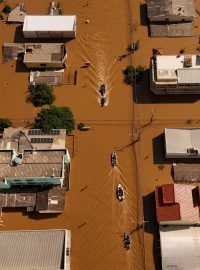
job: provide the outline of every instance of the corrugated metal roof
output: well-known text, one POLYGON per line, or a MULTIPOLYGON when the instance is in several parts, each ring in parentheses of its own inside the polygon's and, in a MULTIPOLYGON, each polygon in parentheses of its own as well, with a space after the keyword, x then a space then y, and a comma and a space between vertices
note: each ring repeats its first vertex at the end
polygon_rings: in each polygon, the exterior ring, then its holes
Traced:
POLYGON ((178 80, 178 84, 199 84, 200 82, 200 69, 189 68, 185 68, 183 69, 179 69, 177 70, 178 80))
POLYGON ((66 251, 65 248, 65 241, 66 233, 70 233, 70 231, 64 230, 51 230, 47 231, 8 231, 0 232, 0 244, 1 248, 0 257, 0 268, 3 270, 59 270, 64 269, 64 260, 66 251))
POLYGON ((178 226, 168 226, 166 227, 160 226, 160 240, 161 244, 162 262, 162 270, 168 270, 172 269, 175 270, 196 270, 200 269, 200 227, 178 226))
POLYGON ((176 182, 199 182, 200 180, 200 164, 194 164, 176 163, 178 164, 173 164, 174 180, 176 182))
POLYGON ((178 16, 193 17, 196 15, 194 5, 194 0, 148 0, 147 3, 148 16, 151 20, 151 17, 158 17, 158 22, 159 20, 159 16, 169 16, 174 15, 178 17, 178 16))

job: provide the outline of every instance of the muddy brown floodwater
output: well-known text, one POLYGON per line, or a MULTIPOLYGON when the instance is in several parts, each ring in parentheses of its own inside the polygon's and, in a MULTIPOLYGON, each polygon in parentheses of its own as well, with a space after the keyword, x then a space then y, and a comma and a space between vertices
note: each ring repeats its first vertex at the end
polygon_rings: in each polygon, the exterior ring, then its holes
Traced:
MULTIPOLYGON (((77 70, 77 86, 66 84, 55 89, 57 106, 68 106, 72 109, 77 123, 83 122, 90 126, 91 130, 87 132, 74 131, 74 154, 72 158, 71 188, 66 194, 66 205, 64 213, 58 216, 46 215, 29 215, 24 211, 3 211, 4 226, 0 228, 4 230, 35 229, 45 229, 66 228, 72 230, 71 270, 93 269, 97 270, 110 269, 144 269, 143 229, 140 222, 142 220, 140 190, 137 177, 137 168, 135 160, 135 152, 133 142, 138 135, 133 131, 133 119, 134 115, 132 89, 123 84, 122 70, 131 63, 131 57, 127 56, 119 60, 120 56, 127 53, 126 49, 132 37, 130 30, 132 19, 131 13, 133 8, 128 1, 120 0, 99 1, 81 0, 72 1, 60 1, 63 14, 77 14, 77 39, 68 42, 68 71, 77 70), (102 82, 107 86, 106 107, 100 107, 100 97, 97 89, 102 82), (116 198, 116 187, 119 182, 124 186, 126 199, 120 203, 116 198), (132 242, 131 250, 125 251, 123 244, 123 232, 129 232, 132 242), (110 155, 113 150, 117 152, 119 163, 118 167, 112 168, 110 162, 110 155), (82 68, 85 61, 90 61, 92 65, 88 68, 82 68)), ((0 69, 1 78, 0 85, 0 117, 10 117, 16 125, 24 125, 32 122, 37 112, 30 103, 26 103, 28 79, 28 72, 20 67, 16 68, 16 61, 1 64, 0 69)), ((1 22, 0 27, 1 46, 4 42, 24 42, 18 25, 6 25, 1 22)), ((48 12, 49 0, 36 1, 24 0, 27 13, 32 14, 43 14, 48 12)), ((72 138, 69 137, 67 144, 72 152, 72 138)), ((13 7, 18 1, 8 1, 13 7)))
MULTIPOLYGON (((44 215, 29 215, 24 211, 3 211, 3 230, 68 228, 72 231, 71 270, 102 270, 106 269, 125 270, 160 269, 158 232, 153 214, 154 202, 152 194, 156 185, 172 182, 171 164, 162 164, 162 146, 156 138, 162 133, 165 127, 199 126, 200 113, 198 96, 158 97, 150 93, 148 73, 147 71, 140 86, 133 94, 131 88, 123 84, 122 70, 129 64, 144 65, 148 70, 153 48, 163 48, 165 54, 177 54, 182 47, 186 48, 186 53, 195 53, 198 45, 200 33, 200 20, 197 16, 194 25, 194 36, 187 38, 149 38, 144 2, 137 0, 109 0, 105 1, 93 0, 75 0, 71 1, 60 1, 63 14, 77 14, 77 38, 68 42, 68 65, 65 75, 77 69, 77 85, 66 84, 55 88, 57 106, 68 106, 72 109, 77 123, 83 122, 92 128, 87 132, 74 131, 74 151, 72 151, 72 137, 67 137, 67 145, 73 154, 72 161, 71 188, 66 194, 66 204, 64 213, 58 216, 44 215), (100 97, 97 89, 102 82, 108 90, 105 107, 100 107, 100 97), (124 186, 126 199, 121 204, 117 201, 115 192, 118 182, 124 186), (140 49, 133 55, 127 55, 127 45, 134 40, 140 40, 140 49), (126 251, 123 246, 123 232, 129 232, 132 240, 131 250, 126 251), (115 149, 119 159, 119 167, 112 168, 110 162, 110 154, 115 149), (143 222, 142 205, 143 199, 145 211, 148 210, 150 214, 146 219, 145 233, 142 226, 143 222), (87 68, 82 68, 85 61, 91 61, 91 66, 87 68), (138 127, 141 134, 138 142, 138 127), (153 122, 149 122, 153 114, 153 122)), ((28 72, 19 67, 16 72, 16 61, 0 64, 0 116, 11 118, 16 126, 25 125, 32 122, 37 112, 30 103, 26 103, 28 79, 28 72)), ((19 26, 0 23, 0 46, 5 42, 24 42, 19 26)), ((24 0, 27 14, 43 14, 48 12, 49 0, 37 1, 24 0)), ((200 0, 195 1, 196 9, 200 11, 200 0)), ((18 1, 6 1, 13 6, 18 1)))

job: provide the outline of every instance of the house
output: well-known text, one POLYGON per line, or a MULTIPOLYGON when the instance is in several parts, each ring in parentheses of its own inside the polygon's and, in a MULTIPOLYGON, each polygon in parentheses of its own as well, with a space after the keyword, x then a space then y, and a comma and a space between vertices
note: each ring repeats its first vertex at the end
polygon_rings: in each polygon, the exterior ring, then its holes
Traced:
POLYGON ((24 19, 26 14, 24 10, 24 3, 18 3, 15 7, 15 8, 11 10, 12 11, 8 14, 8 18, 7 21, 9 23, 23 23, 24 21, 24 19))
POLYGON ((150 85, 151 91, 155 94, 200 94, 200 55, 156 55, 151 59, 150 80, 150 85))
POLYGON ((29 80, 30 84, 46 84, 54 86, 59 86, 63 84, 64 82, 64 69, 60 69, 62 70, 44 71, 31 71, 30 73, 29 80))
POLYGON ((189 158, 187 159, 196 158, 200 158, 200 129, 198 128, 166 128, 164 133, 165 137, 165 157, 168 158, 189 158))
POLYGON ((165 185, 155 187, 155 194, 156 208, 157 220, 160 225, 185 225, 200 224, 200 188, 197 186, 186 185, 180 184, 163 184, 165 185))
POLYGON ((25 38, 56 38, 54 39, 61 38, 66 38, 70 39, 76 37, 76 16, 74 15, 69 15, 71 16, 65 15, 25 15, 23 27, 23 34, 25 38))
POLYGON ((10 231, 0 231, 0 238, 1 254, 0 252, 1 269, 12 270, 13 268, 17 270, 28 269, 65 270, 70 270, 70 260, 71 238, 71 230, 44 230, 10 231))
POLYGON ((52 130, 46 133, 38 129, 32 129, 8 128, 4 130, 3 138, 0 141, 0 189, 8 189, 14 186, 42 186, 61 186, 69 187, 70 161, 69 154, 65 146, 66 131, 64 129, 58 130, 52 130))
POLYGON ((27 68, 59 68, 61 69, 66 67, 67 53, 67 49, 64 43, 26 43, 25 46, 24 53, 24 57, 23 61, 27 68))
POLYGON ((166 37, 188 36, 192 36, 192 29, 194 18, 196 15, 194 3, 194 0, 181 0, 183 1, 177 0, 147 0, 147 11, 150 27, 151 36, 156 37, 163 37, 168 36, 166 37))
POLYGON ((200 254, 199 250, 200 244, 200 227, 192 226, 160 226, 159 230, 160 232, 161 258, 162 256, 162 269, 167 270, 171 269, 176 270, 180 269, 183 270, 190 270, 199 269, 200 263, 200 254))
POLYGON ((65 190, 61 187, 57 186, 49 187, 34 186, 26 187, 23 185, 18 188, 15 185, 15 188, 5 189, 0 191, 0 209, 2 210, 5 208, 26 208, 27 212, 33 212, 35 211, 41 213, 48 213, 58 214, 64 212, 65 200, 65 190))
POLYGON ((175 182, 200 182, 200 164, 191 163, 185 164, 187 163, 174 163, 173 166, 173 177, 175 182))

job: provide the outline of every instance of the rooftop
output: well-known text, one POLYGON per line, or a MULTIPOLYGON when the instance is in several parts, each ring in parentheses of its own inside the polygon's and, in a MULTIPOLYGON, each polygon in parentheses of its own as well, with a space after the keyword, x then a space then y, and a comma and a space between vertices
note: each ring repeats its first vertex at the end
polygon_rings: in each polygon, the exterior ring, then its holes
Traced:
POLYGON ((23 31, 56 31, 74 31, 76 26, 75 27, 76 21, 76 16, 74 15, 26 15, 24 20, 23 31))
POLYGON ((192 22, 180 23, 166 23, 160 24, 151 22, 153 23, 150 24, 150 28, 151 36, 154 37, 184 37, 192 36, 193 34, 193 24, 192 22))
POLYGON ((45 187, 41 187, 31 186, 33 187, 14 188, 6 190, 1 190, 0 195, 0 209, 5 208, 22 208, 20 207, 27 208, 28 212, 36 211, 42 213, 61 213, 64 211, 65 199, 65 189, 59 186, 55 186, 50 188, 45 187))
POLYGON ((24 21, 25 15, 26 13, 24 11, 24 3, 18 3, 15 8, 11 10, 12 11, 8 14, 8 18, 7 21, 10 22, 19 22, 23 23, 24 21))
POLYGON ((37 71, 35 72, 31 71, 30 76, 30 83, 40 84, 40 83, 44 84, 43 83, 51 85, 61 85, 63 84, 64 76, 64 71, 63 69, 59 71, 37 71))
POLYGON ((180 16, 191 17, 195 17, 195 15, 194 0, 148 0, 147 2, 148 16, 151 20, 152 17, 158 17, 158 21, 159 21, 159 17, 168 16, 175 16, 179 17, 180 16))
POLYGON ((186 185, 174 184, 167 184, 160 186, 156 187, 155 193, 156 199, 156 204, 157 220, 158 222, 169 221, 189 221, 196 222, 200 221, 200 210, 199 191, 198 187, 186 185))
POLYGON ((43 149, 47 150, 48 149, 64 149, 66 148, 65 144, 66 138, 66 130, 64 129, 54 129, 49 132, 46 132, 46 133, 39 129, 34 129, 14 128, 11 127, 9 128, 4 129, 3 138, 0 139, 0 149, 3 150, 14 150, 18 152, 20 152, 23 150, 38 149, 42 150, 43 149))
POLYGON ((170 269, 177 270, 179 269, 184 270, 195 269, 199 269, 200 261, 200 227, 184 226, 169 226, 165 227, 160 225, 160 237, 161 249, 162 265, 162 269, 170 269))
POLYGON ((183 83, 200 83, 200 56, 198 55, 179 55, 181 56, 173 55, 157 55, 156 58, 156 67, 157 79, 158 81, 167 80, 171 80, 176 81, 180 84, 183 83))
POLYGON ((200 152, 200 129, 198 128, 191 128, 193 129, 185 128, 166 128, 165 131, 166 154, 166 156, 175 155, 184 156, 182 157, 189 156, 197 156, 200 152))
POLYGON ((31 62, 61 62, 63 61, 66 54, 66 49, 64 43, 26 43, 25 46, 24 63, 31 62))
POLYGON ((67 230, 43 230, 39 231, 0 231, 0 242, 1 250, 0 254, 1 268, 5 270, 25 270, 36 269, 53 270, 70 269, 70 265, 69 252, 71 245, 71 231, 67 230))
POLYGON ((11 166, 11 162, 13 151, 9 150, 0 150, 0 181, 4 181, 5 178, 27 178, 58 177, 62 177, 63 161, 63 157, 66 153, 65 150, 24 150, 22 158, 22 163, 16 166, 12 165, 11 166))
POLYGON ((200 164, 194 164, 178 163, 173 164, 174 181, 177 182, 199 182, 200 180, 200 164))

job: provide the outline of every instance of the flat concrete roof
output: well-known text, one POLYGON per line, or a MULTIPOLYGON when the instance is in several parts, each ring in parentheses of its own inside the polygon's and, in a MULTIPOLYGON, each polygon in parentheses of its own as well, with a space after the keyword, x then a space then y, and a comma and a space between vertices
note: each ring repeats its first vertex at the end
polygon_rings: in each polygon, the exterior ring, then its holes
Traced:
POLYGON ((160 226, 160 235, 161 251, 162 265, 162 269, 172 269, 177 270, 179 269, 184 270, 195 269, 199 269, 200 261, 200 227, 186 226, 179 226, 160 226))
POLYGON ((76 16, 74 15, 26 15, 24 20, 23 31, 56 31, 73 31, 75 30, 76 16))
POLYGON ((54 62, 62 62, 65 55, 65 49, 64 51, 65 46, 64 43, 28 43, 30 44, 25 44, 25 50, 24 59, 24 63, 31 62, 45 62, 49 63, 54 62))
POLYGON ((185 70, 185 75, 188 71, 187 79, 188 77, 189 82, 192 82, 192 78, 195 78, 197 70, 200 72, 200 56, 198 55, 179 55, 181 56, 173 55, 157 55, 156 58, 157 79, 160 80, 168 80, 166 79, 178 80, 178 76, 180 76, 179 82, 184 81, 181 75, 182 75, 182 70, 185 70), (191 67, 189 67, 189 68, 185 66, 185 62, 187 59, 191 59, 191 67), (179 74, 178 72, 179 69, 179 74))
POLYGON ((0 242, 1 250, 0 255, 1 269, 8 270, 28 270, 32 269, 55 270, 59 270, 63 269, 66 270, 70 269, 70 264, 69 255, 66 255, 67 251, 71 246, 71 230, 39 230, 35 231, 0 231, 0 242))
POLYGON ((188 129, 190 128, 167 128, 166 127, 165 132, 166 153, 167 154, 188 154, 187 149, 193 148, 198 151, 199 154, 200 152, 200 128, 188 129))

